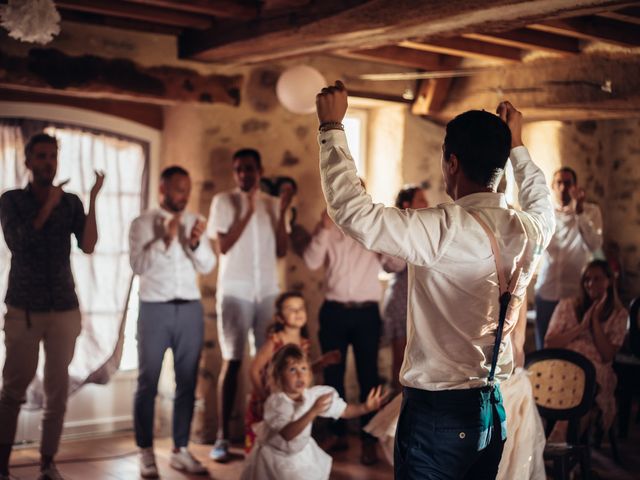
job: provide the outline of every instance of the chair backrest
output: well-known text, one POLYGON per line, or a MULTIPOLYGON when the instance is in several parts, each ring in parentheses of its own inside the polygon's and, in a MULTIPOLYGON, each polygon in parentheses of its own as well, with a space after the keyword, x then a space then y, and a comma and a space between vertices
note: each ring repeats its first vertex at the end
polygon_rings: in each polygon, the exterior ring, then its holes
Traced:
POLYGON ((547 419, 549 428, 547 434, 555 422, 559 420, 568 420, 570 424, 569 432, 572 437, 579 419, 591 409, 596 392, 595 369, 591 361, 579 353, 565 349, 544 349, 530 353, 526 356, 525 367, 530 373, 529 378, 532 384, 533 394, 541 416, 547 419))
POLYGON ((640 334, 638 322, 640 320, 638 315, 640 310, 640 297, 636 297, 636 298, 632 300, 629 310, 629 333, 630 347, 632 352, 636 357, 640 357, 640 334))

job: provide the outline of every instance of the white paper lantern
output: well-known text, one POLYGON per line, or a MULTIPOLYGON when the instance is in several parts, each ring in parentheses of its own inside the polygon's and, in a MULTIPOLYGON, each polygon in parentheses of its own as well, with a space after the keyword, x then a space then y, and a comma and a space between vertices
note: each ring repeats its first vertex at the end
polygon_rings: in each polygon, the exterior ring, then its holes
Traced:
POLYGON ((276 93, 279 100, 286 109, 294 113, 301 114, 307 114, 315 112, 315 100, 316 96, 327 84, 324 78, 318 71, 311 67, 304 65, 301 65, 289 68, 282 73, 278 80, 276 87, 276 93))

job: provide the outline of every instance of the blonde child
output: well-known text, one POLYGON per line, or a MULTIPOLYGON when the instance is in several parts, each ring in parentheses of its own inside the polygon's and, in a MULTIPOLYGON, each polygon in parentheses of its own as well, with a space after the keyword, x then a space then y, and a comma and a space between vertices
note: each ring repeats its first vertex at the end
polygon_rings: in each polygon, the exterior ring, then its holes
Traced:
POLYGON ((387 397, 380 386, 371 390, 365 403, 359 404, 347 404, 332 387, 324 386, 310 387, 312 378, 310 365, 304 352, 298 345, 288 344, 279 350, 273 358, 271 365, 271 380, 274 391, 268 398, 264 406, 264 421, 258 425, 256 442, 241 476, 241 480, 325 480, 329 478, 332 462, 332 458, 320 448, 311 436, 312 421, 318 416, 336 419, 341 418, 353 418, 364 415, 379 409, 387 397))
MULTIPOLYGON (((309 354, 310 341, 308 337, 306 307, 304 298, 300 292, 288 291, 279 295, 275 302, 275 308, 274 323, 268 328, 268 339, 257 353, 250 369, 250 377, 253 388, 245 416, 245 452, 250 453, 255 440, 255 433, 252 427, 262 420, 263 405, 270 393, 267 377, 267 367, 276 352, 280 350, 284 345, 291 344, 299 346, 305 354, 309 354)), ((336 350, 325 354, 312 364, 312 371, 318 371, 329 365, 334 364, 340 361, 340 352, 336 350)))

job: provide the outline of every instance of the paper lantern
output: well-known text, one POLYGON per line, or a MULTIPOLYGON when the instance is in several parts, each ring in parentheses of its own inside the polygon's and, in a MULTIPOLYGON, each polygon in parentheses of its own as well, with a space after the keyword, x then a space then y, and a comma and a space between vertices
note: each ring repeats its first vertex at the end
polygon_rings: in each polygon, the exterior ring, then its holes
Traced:
POLYGON ((301 114, 307 114, 315 112, 315 98, 322 88, 327 86, 325 79, 318 71, 311 67, 304 65, 301 65, 289 68, 281 74, 276 85, 276 93, 279 100, 286 109, 294 113, 301 114))

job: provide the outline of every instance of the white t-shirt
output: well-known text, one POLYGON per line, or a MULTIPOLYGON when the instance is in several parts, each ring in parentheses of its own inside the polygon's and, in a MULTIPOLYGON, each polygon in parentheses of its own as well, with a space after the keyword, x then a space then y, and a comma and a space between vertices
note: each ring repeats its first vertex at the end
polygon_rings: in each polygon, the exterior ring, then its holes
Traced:
MULTIPOLYGON (((258 191, 254 213, 237 241, 227 253, 220 255, 217 287, 220 294, 233 296, 244 300, 260 301, 266 297, 277 294, 279 290, 277 278, 276 231, 279 215, 279 199, 258 191)), ((235 221, 245 215, 248 209, 248 195, 239 189, 220 193, 213 198, 210 210, 207 233, 210 238, 214 238, 220 233, 227 233, 235 221)))

